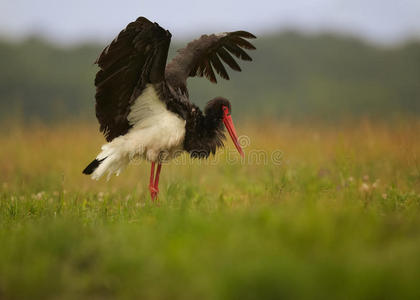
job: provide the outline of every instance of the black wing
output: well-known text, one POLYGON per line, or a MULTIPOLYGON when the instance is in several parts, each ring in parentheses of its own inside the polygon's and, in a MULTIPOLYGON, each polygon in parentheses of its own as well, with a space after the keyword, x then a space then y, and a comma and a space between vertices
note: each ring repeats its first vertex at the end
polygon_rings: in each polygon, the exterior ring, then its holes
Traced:
POLYGON ((129 24, 102 52, 96 62, 100 68, 96 75, 95 81, 96 91, 96 115, 100 125, 100 129, 104 134, 108 142, 117 137, 126 133, 131 127, 127 118, 131 106, 148 83, 158 83, 164 81, 164 74, 171 34, 162 28, 157 23, 153 23, 143 17, 139 17, 136 21, 129 24))
POLYGON ((229 76, 222 61, 234 70, 241 71, 241 69, 231 54, 242 60, 251 61, 251 57, 243 49, 252 50, 256 48, 245 39, 257 38, 252 34, 245 31, 236 31, 218 34, 204 35, 188 44, 185 48, 178 50, 178 54, 168 65, 166 69, 166 77, 172 86, 179 88, 186 94, 186 81, 188 77, 200 76, 201 77, 205 76, 213 83, 217 82, 214 70, 224 79, 229 80, 229 76))

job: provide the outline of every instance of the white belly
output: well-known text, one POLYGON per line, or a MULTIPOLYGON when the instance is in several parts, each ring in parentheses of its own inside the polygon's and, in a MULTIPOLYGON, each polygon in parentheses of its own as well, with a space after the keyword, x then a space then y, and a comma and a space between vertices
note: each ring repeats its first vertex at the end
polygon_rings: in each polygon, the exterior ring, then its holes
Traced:
POLYGON ((130 123, 133 127, 124 135, 116 138, 109 143, 102 146, 102 151, 97 157, 98 160, 104 160, 92 175, 92 179, 98 179, 107 171, 108 177, 115 172, 117 176, 126 166, 132 160, 144 159, 154 162, 162 162, 172 159, 181 154, 183 150, 183 143, 185 135, 185 125, 186 121, 178 116, 178 115, 167 110, 165 105, 158 97, 152 85, 148 85, 132 106, 128 119, 130 123))
POLYGON ((185 134, 185 121, 172 112, 165 110, 165 112, 156 116, 152 126, 144 127, 143 125, 133 127, 125 136, 121 137, 124 141, 125 147, 128 154, 129 152, 130 159, 143 158, 155 162, 171 159, 177 156, 181 153, 185 134))

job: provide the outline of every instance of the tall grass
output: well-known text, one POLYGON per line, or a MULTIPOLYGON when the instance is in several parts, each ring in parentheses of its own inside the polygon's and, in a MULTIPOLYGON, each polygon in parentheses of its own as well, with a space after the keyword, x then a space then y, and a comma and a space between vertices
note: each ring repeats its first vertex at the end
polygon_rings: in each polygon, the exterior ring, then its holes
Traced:
POLYGON ((246 159, 241 161, 228 140, 226 149, 207 162, 192 161, 186 155, 162 168, 159 203, 151 203, 148 192, 149 162, 136 162, 118 177, 97 182, 81 174, 81 170, 95 157, 103 140, 95 125, 70 123, 48 128, 43 125, 3 127, 0 142, 0 299, 85 299, 128 298, 157 299, 263 299, 300 298, 419 299, 418 279, 420 274, 420 122, 414 121, 386 124, 363 122, 332 127, 318 123, 302 126, 287 123, 242 121, 236 125, 245 147, 246 159))

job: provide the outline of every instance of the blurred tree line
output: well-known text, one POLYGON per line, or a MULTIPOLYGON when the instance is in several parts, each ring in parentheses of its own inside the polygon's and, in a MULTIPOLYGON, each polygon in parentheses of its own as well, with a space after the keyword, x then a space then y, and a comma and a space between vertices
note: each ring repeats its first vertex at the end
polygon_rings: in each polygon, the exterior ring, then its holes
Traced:
MULTIPOLYGON (((231 82, 218 79, 219 83, 215 85, 203 79, 193 79, 189 81, 191 99, 201 106, 215 96, 224 96, 232 101, 235 115, 269 115, 276 118, 318 118, 335 120, 339 118, 348 118, 368 116, 375 118, 391 118, 395 116, 418 116, 420 112, 420 43, 415 41, 392 47, 381 47, 372 45, 352 37, 345 37, 326 34, 314 35, 305 35, 292 32, 284 32, 279 34, 261 37, 255 41, 256 51, 251 52, 254 63, 241 62, 242 74, 230 70, 231 82)), ((93 63, 103 46, 90 44, 65 47, 54 45, 38 38, 31 38, 21 42, 0 41, 0 118, 15 116, 27 120, 35 119, 53 121, 71 118, 94 119, 94 90, 93 81, 97 68, 93 63)), ((174 55, 176 49, 185 45, 175 41, 170 51, 170 58, 174 55)))

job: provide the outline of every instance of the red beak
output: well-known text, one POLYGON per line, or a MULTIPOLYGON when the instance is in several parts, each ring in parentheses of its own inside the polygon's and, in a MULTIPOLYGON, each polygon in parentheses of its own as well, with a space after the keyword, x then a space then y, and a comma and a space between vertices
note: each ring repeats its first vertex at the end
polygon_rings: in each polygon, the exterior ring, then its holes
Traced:
POLYGON ((223 119, 224 124, 228 131, 236 148, 242 157, 244 157, 244 153, 239 143, 238 138, 232 119, 230 115, 225 114, 224 118, 223 119))

